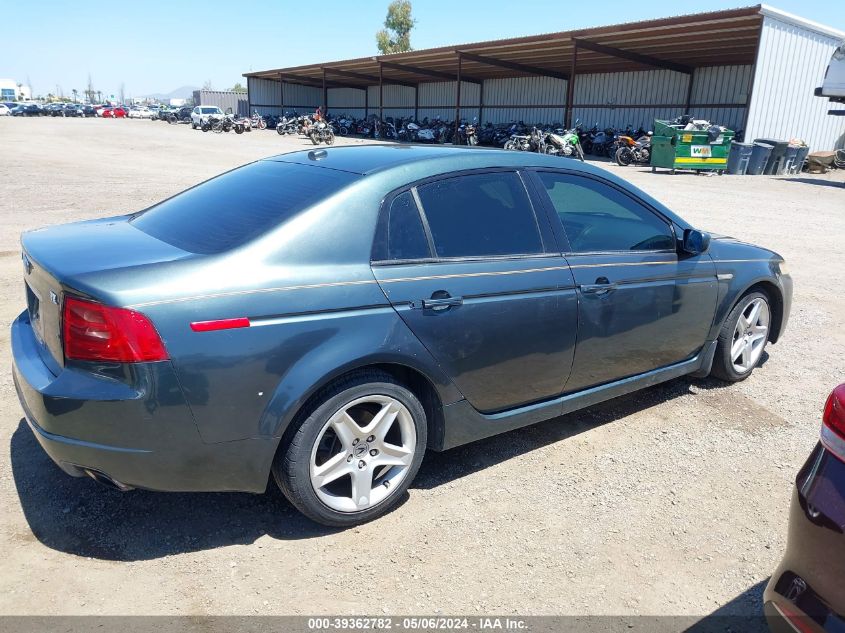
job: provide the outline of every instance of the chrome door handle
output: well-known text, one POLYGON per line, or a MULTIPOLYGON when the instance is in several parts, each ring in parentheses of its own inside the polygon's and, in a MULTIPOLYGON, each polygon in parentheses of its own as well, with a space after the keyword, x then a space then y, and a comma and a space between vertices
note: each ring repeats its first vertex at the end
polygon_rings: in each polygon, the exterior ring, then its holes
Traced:
POLYGON ((594 284, 581 284, 579 287, 583 294, 592 294, 605 295, 611 292, 617 288, 617 283, 612 283, 605 277, 599 277, 594 284))
POLYGON ((421 302, 423 309, 429 309, 437 311, 442 311, 451 307, 463 305, 463 297, 451 297, 447 297, 423 299, 421 302))

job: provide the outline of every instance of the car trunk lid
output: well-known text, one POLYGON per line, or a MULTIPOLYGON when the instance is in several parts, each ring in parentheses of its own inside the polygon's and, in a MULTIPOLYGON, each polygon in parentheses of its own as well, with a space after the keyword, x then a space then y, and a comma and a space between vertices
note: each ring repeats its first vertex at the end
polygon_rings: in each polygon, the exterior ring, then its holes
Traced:
POLYGON ((39 345, 43 362, 56 375, 64 364, 62 340, 62 306, 65 294, 75 294, 95 300, 103 300, 96 295, 96 275, 112 270, 136 267, 192 257, 190 253, 161 241, 133 227, 125 217, 82 222, 26 232, 22 237, 25 292, 30 322, 39 345))

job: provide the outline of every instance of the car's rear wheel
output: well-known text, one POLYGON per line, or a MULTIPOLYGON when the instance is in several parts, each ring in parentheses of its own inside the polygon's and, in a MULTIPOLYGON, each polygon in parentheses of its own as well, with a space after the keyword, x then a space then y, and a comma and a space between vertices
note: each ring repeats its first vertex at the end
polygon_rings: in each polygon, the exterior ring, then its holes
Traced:
POLYGON ((325 391, 286 445, 280 448, 273 466, 274 478, 285 495, 301 512, 316 522, 333 527, 346 527, 366 522, 386 513, 399 502, 416 474, 423 459, 427 440, 427 424, 424 409, 414 394, 387 374, 368 370, 346 378, 325 391))
POLYGON ((716 377, 729 382, 741 381, 748 377, 759 363, 769 338, 771 327, 771 310, 768 295, 759 291, 744 295, 726 318, 718 338, 716 351, 711 372, 716 377))

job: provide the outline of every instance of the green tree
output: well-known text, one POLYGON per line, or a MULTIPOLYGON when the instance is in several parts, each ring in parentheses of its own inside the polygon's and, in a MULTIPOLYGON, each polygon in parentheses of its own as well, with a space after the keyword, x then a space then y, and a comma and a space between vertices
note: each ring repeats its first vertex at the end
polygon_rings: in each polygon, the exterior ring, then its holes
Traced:
POLYGON ((412 16, 412 6, 410 0, 393 0, 388 7, 387 16, 384 22, 384 28, 376 33, 376 40, 379 51, 384 54, 403 52, 412 50, 410 42, 410 31, 415 26, 415 21, 412 16))
POLYGON ((246 93, 248 89, 238 82, 230 89, 234 92, 245 93, 246 93))

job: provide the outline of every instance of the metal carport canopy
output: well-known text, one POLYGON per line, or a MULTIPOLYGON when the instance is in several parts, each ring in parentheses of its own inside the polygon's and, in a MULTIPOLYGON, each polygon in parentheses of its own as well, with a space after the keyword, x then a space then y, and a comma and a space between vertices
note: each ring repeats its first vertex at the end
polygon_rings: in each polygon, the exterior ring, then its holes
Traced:
MULTIPOLYGON (((327 89, 337 87, 365 89, 369 86, 396 84, 412 86, 427 82, 457 81, 480 83, 484 80, 538 75, 569 80, 565 119, 570 124, 575 82, 571 79, 581 74, 618 72, 661 68, 689 74, 698 67, 754 64, 762 26, 762 4, 748 7, 522 37, 418 50, 400 53, 250 72, 243 76, 323 87, 325 105, 327 89)), ((456 126, 461 104, 461 90, 459 82, 456 87, 456 126)), ((380 100, 380 109, 386 107, 380 100)))
POLYGON ((461 59, 461 74, 464 81, 536 75, 566 77, 570 75, 577 39, 580 43, 577 58, 577 73, 582 74, 664 68, 672 69, 753 63, 762 21, 761 4, 749 7, 577 30, 411 51, 407 52, 251 72, 243 76, 277 80, 283 75, 286 82, 322 85, 325 70, 332 86, 363 87, 374 84, 381 68, 384 83, 402 83, 406 85, 456 79, 460 53, 468 53, 461 59), (354 73, 368 77, 358 77, 340 73, 354 73))

